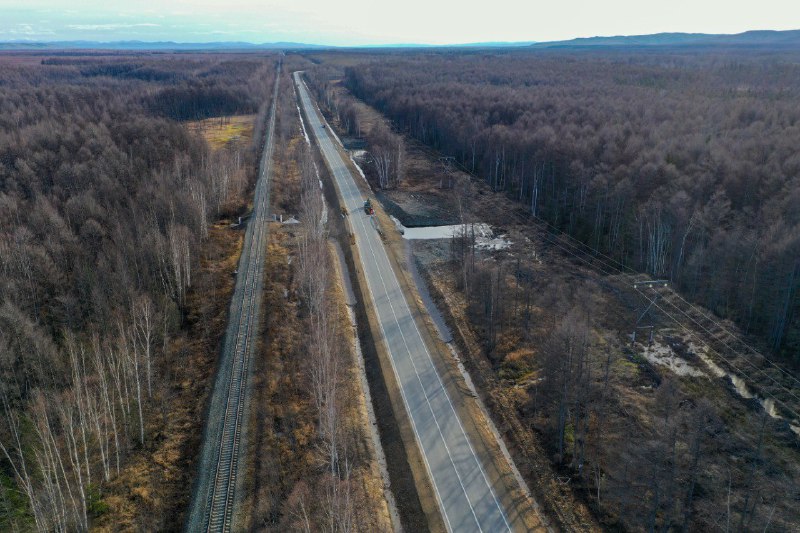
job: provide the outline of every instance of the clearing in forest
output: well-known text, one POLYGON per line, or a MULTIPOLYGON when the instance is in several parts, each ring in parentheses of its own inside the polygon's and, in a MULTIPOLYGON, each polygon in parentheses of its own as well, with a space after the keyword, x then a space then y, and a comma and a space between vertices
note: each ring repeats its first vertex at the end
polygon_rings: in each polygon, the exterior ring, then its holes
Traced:
POLYGON ((188 122, 187 126, 191 132, 200 134, 214 151, 222 148, 231 143, 243 144, 247 145, 251 142, 253 134, 255 115, 236 115, 230 116, 217 117, 201 120, 188 122))

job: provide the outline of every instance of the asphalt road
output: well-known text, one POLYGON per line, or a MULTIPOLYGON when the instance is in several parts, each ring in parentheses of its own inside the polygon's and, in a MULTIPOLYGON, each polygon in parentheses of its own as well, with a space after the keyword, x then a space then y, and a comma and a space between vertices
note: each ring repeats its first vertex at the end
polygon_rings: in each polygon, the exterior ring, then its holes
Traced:
MULTIPOLYGON (((215 378, 205 426, 198 470, 186 525, 186 531, 229 531, 237 528, 235 511, 242 495, 236 493, 241 481, 245 465, 239 460, 244 455, 249 402, 247 397, 250 387, 253 353, 259 328, 259 317, 263 291, 262 286, 268 224, 269 186, 274 146, 275 108, 278 86, 276 78, 271 109, 254 197, 254 209, 247 226, 223 347, 215 378)), ((277 78, 281 72, 278 66, 277 78)))
POLYGON ((465 532, 476 531, 489 532, 510 531, 507 515, 463 427, 460 419, 433 363, 390 262, 382 240, 363 209, 364 198, 356 185, 354 177, 345 162, 328 127, 324 128, 299 73, 294 73, 295 80, 307 119, 307 127, 312 132, 333 175, 341 198, 348 212, 363 270, 393 367, 415 435, 428 469, 445 523, 450 531, 465 532))

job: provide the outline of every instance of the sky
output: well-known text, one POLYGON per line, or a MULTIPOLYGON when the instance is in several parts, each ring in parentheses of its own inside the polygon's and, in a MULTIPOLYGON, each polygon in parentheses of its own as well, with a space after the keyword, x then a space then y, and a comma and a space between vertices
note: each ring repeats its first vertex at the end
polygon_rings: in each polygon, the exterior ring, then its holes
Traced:
POLYGON ((197 42, 242 41, 260 43, 284 41, 334 45, 427 44, 450 44, 505 41, 551 41, 579 37, 646 34, 662 32, 734 33, 755 29, 800 29, 800 0, 383 0, 0 0, 0 41, 25 40, 39 41, 72 40, 114 41, 123 40, 197 42))

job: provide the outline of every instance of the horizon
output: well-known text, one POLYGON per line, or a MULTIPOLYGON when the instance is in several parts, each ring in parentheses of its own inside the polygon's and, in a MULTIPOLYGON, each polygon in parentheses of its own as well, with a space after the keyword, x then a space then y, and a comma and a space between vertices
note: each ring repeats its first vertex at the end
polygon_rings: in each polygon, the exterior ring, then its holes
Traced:
POLYGON ((212 0, 174 0, 166 2, 144 0, 135 7, 117 0, 87 0, 78 10, 63 0, 30 0, 24 7, 12 6, 10 0, 0 0, 0 43, 37 43, 83 41, 106 43, 133 41, 148 43, 172 42, 178 44, 241 42, 254 45, 286 43, 336 47, 418 46, 454 46, 466 44, 552 42, 580 38, 649 35, 664 33, 740 34, 749 31, 782 31, 800 28, 800 4, 788 5, 782 0, 765 0, 756 8, 732 10, 724 0, 712 0, 700 6, 689 0, 681 0, 663 5, 646 5, 636 0, 614 0, 601 4, 579 0, 567 0, 556 6, 536 6, 512 0, 498 0, 466 11, 460 3, 449 0, 430 5, 422 0, 410 0, 401 6, 390 2, 378 7, 365 0, 345 0, 332 4, 317 0, 307 0, 300 5, 290 0, 236 0, 222 8, 212 0))
POLYGON ((139 45, 172 45, 181 46, 224 45, 232 49, 236 49, 235 45, 242 45, 247 48, 272 47, 278 48, 282 45, 302 46, 312 48, 339 48, 343 49, 354 48, 405 48, 424 47, 437 48, 478 46, 482 45, 502 47, 520 47, 541 44, 570 43, 576 41, 599 39, 628 39, 638 37, 650 37, 666 35, 683 36, 734 37, 745 34, 760 33, 800 32, 800 27, 782 30, 764 29, 750 29, 735 33, 718 33, 667 31, 647 34, 592 35, 552 41, 481 41, 457 42, 437 44, 423 43, 388 43, 345 45, 339 45, 301 41, 249 41, 235 40, 205 41, 151 40, 129 39, 112 40, 72 39, 47 40, 43 39, 26 39, 0 40, 0 44, 23 45, 75 44, 108 45, 134 44, 139 45))

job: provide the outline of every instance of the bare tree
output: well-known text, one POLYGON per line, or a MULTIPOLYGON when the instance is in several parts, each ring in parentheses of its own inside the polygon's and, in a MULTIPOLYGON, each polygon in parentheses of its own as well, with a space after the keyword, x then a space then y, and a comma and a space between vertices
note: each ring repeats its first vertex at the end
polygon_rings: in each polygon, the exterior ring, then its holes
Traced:
POLYGON ((372 156, 378 177, 379 182, 379 186, 383 189, 389 188, 391 181, 391 175, 393 159, 391 151, 384 147, 378 147, 372 149, 372 156))
POLYGON ((131 311, 131 316, 133 324, 133 342, 134 350, 140 350, 144 358, 145 363, 147 390, 148 398, 152 398, 152 353, 155 331, 155 323, 157 319, 154 315, 154 307, 150 298, 146 295, 142 295, 134 299, 131 311))
POLYGON ((24 448, 21 440, 20 423, 19 415, 11 410, 5 388, 0 391, 7 426, 12 436, 12 442, 9 449, 0 439, 0 448, 11 467, 17 480, 29 502, 37 530, 42 531, 47 530, 50 522, 34 484, 24 452, 24 448))
POLYGON ((545 378, 549 383, 548 389, 554 394, 557 407, 557 418, 555 432, 559 461, 563 460, 565 449, 565 430, 571 416, 575 415, 574 408, 570 411, 570 406, 575 404, 575 396, 579 388, 585 385, 584 379, 588 353, 589 330, 582 311, 576 308, 569 312, 556 328, 546 346, 545 373, 545 378))

